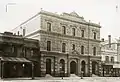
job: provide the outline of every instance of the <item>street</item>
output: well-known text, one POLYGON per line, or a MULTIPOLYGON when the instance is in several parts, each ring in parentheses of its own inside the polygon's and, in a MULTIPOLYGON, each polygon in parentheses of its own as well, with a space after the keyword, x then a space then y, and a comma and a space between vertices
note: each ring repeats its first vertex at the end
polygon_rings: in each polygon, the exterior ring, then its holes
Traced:
POLYGON ((62 79, 61 77, 57 77, 49 78, 42 77, 40 78, 36 78, 33 80, 30 78, 25 79, 27 78, 20 79, 22 78, 18 79, 19 78, 15 79, 5 79, 0 81, 3 82, 29 82, 27 81, 32 82, 69 82, 67 81, 72 82, 120 82, 120 77, 85 77, 82 79, 79 77, 65 77, 62 79))

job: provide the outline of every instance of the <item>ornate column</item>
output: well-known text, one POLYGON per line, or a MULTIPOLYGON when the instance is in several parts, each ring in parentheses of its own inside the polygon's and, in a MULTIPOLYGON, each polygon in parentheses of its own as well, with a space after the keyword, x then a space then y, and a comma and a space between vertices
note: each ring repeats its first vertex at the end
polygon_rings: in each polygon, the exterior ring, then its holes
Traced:
POLYGON ((103 74, 102 67, 100 59, 98 62, 99 64, 98 68, 99 72, 98 71, 99 75, 99 76, 103 76, 101 75, 103 74))
POLYGON ((67 59, 67 73, 69 77, 70 75, 70 67, 69 56, 67 59))
POLYGON ((89 64, 89 76, 92 76, 92 61, 91 59, 87 62, 89 62, 88 66, 89 64))
POLYGON ((55 56, 54 61, 54 76, 58 76, 58 60, 55 56))
POLYGON ((40 60, 41 64, 40 66, 41 72, 41 76, 45 76, 46 72, 46 70, 44 66, 45 62, 43 55, 41 54, 40 60))
POLYGON ((81 59, 78 59, 78 75, 79 77, 81 72, 80 65, 81 67, 80 60, 81 59))

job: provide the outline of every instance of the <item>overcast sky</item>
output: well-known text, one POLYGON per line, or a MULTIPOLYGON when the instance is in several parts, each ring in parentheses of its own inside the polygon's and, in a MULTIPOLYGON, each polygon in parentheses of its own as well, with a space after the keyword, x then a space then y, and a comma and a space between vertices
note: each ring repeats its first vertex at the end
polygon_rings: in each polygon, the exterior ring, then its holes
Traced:
POLYGON ((106 38, 107 40, 107 37, 109 34, 113 36, 111 37, 119 38, 120 36, 120 29, 119 31, 120 23, 119 25, 120 17, 120 1, 118 0, 1 0, 0 3, 0 32, 8 31, 14 28, 26 20, 34 15, 39 12, 41 8, 42 8, 47 11, 60 13, 65 12, 69 12, 67 13, 74 11, 78 13, 79 15, 84 17, 87 21, 90 20, 95 23, 99 23, 99 21, 102 27, 101 30, 101 38, 106 38), (116 5, 118 5, 118 8, 116 12, 116 9, 116 5), (7 13, 6 10, 6 4, 7 6, 7 13), (9 4, 11 3, 16 3, 14 4, 9 4), (7 5, 8 4, 10 5, 7 5))

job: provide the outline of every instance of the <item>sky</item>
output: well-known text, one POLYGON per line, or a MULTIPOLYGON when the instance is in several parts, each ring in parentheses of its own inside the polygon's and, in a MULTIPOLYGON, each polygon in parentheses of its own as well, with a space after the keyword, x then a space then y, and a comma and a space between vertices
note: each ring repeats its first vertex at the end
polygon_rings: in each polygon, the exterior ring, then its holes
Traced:
POLYGON ((88 21, 91 20, 91 22, 96 23, 98 24, 100 21, 100 25, 102 26, 100 34, 101 34, 101 38, 103 38, 108 39, 108 35, 110 35, 114 38, 119 38, 120 36, 120 29, 119 31, 120 23, 119 25, 120 17, 120 0, 0 0, 0 32, 9 31, 16 27, 29 18, 33 16, 39 12, 40 12, 41 8, 46 11, 53 12, 60 14, 60 13, 65 12, 69 13, 73 11, 74 11, 79 14, 79 15, 84 17, 84 19, 88 21), (118 8, 116 10, 116 6, 117 4, 118 8), (6 10, 6 5, 7 7, 7 13, 6 10))

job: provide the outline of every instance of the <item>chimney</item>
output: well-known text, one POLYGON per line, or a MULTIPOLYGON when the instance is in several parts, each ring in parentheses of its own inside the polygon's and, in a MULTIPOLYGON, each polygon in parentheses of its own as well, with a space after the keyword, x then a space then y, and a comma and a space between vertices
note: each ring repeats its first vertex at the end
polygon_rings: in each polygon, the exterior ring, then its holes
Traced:
POLYGON ((108 35, 109 47, 110 49, 111 45, 111 35, 108 35))

